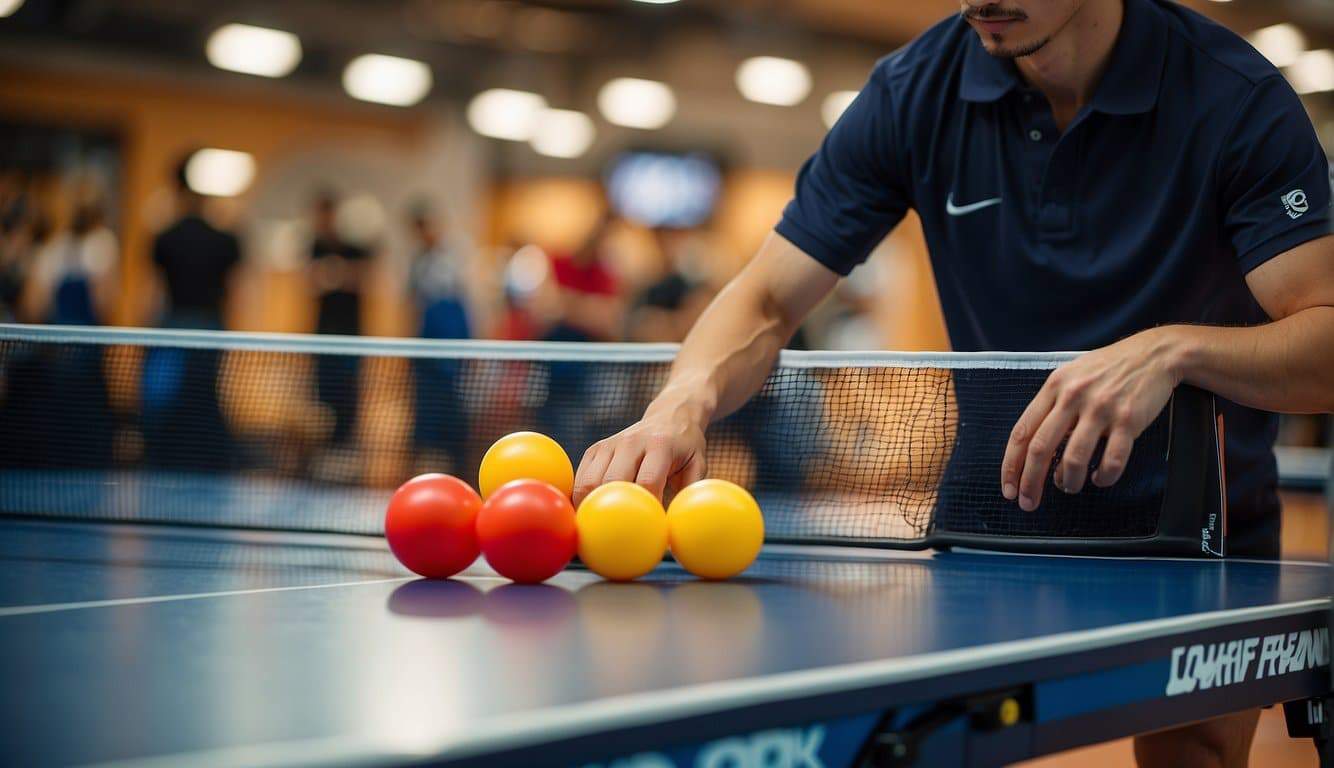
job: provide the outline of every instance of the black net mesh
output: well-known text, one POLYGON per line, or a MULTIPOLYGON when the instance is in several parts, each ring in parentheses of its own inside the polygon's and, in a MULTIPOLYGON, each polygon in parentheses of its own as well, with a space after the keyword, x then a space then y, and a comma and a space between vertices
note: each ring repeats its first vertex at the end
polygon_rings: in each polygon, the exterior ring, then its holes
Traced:
MULTIPOLYGON (((398 483, 419 472, 441 470, 475 482, 478 461, 492 441, 512 431, 532 429, 555 437, 576 463, 588 445, 633 423, 662 384, 670 364, 662 359, 603 359, 593 346, 576 353, 592 359, 568 360, 571 348, 528 346, 521 356, 489 344, 445 358, 386 347, 368 355, 366 340, 346 345, 361 354, 311 353, 309 344, 268 350, 237 349, 221 334, 215 348, 171 344, 169 334, 134 345, 61 340, 31 341, 0 332, 0 513, 81 519, 377 534, 387 496, 398 483)), ((884 543, 911 542, 941 531, 1033 537, 1147 537, 1155 533, 1164 480, 1169 428, 1166 413, 1139 440, 1123 480, 1114 487, 1067 495, 1049 486, 1040 509, 1027 514, 999 494, 999 465, 1010 429, 1055 364, 971 359, 958 367, 947 357, 931 368, 887 356, 882 364, 862 358, 779 365, 753 401, 709 430, 708 473, 752 488, 764 509, 770 538, 796 541, 842 539, 884 543)), ((335 341, 320 341, 318 349, 341 349, 335 341)))

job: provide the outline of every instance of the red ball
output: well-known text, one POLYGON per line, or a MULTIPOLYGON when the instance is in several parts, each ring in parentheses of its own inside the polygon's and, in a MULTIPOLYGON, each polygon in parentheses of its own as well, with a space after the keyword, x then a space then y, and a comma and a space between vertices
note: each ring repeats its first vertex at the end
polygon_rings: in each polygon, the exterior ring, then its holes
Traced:
POLYGON ((480 551, 476 530, 476 521, 482 505, 481 497, 464 481, 448 475, 433 473, 414 477, 398 488, 389 501, 385 519, 385 535, 391 550, 398 560, 411 571, 428 578, 448 578, 467 568, 477 557, 480 551))
POLYGON ((501 486, 488 497, 477 518, 477 534, 485 560, 500 574, 518 583, 536 583, 544 581, 562 570, 572 559, 577 549, 577 533, 574 509, 569 498, 554 486, 538 480, 515 480, 501 486))

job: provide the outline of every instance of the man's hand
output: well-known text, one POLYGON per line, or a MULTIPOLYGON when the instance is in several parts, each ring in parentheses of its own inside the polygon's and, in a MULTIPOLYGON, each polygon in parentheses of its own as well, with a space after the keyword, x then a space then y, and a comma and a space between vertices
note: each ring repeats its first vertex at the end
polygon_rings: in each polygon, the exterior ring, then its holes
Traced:
POLYGON ((576 473, 573 498, 576 508, 587 494, 602 484, 616 480, 636 482, 662 500, 669 484, 678 489, 705 477, 704 430, 707 420, 699 415, 699 410, 669 391, 665 391, 648 408, 642 420, 614 435, 596 443, 587 450, 576 473))
POLYGON ((1165 327, 1142 332, 1115 344, 1085 354, 1054 371, 1013 428, 1002 462, 1002 492, 1006 499, 1016 500, 1025 512, 1037 509, 1053 457, 1060 444, 1068 437, 1062 460, 1053 477, 1056 486, 1069 494, 1083 489, 1091 460, 1100 441, 1107 441, 1093 481, 1100 488, 1114 484, 1125 469, 1134 441, 1160 413, 1181 380, 1173 351, 1173 328, 1165 327))

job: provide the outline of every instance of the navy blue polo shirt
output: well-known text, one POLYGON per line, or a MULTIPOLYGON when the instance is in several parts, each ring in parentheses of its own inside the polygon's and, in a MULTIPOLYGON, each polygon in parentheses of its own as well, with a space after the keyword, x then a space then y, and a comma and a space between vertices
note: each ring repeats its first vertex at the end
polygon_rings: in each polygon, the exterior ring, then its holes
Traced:
MULTIPOLYGON (((1176 323, 1255 324, 1268 320, 1245 284, 1245 275, 1278 254, 1330 232, 1329 164, 1296 94, 1272 65, 1237 35, 1193 12, 1161 0, 1125 0, 1125 17, 1108 66, 1089 104, 1061 132, 1042 93, 1027 85, 1012 62, 987 55, 973 30, 959 17, 946 20, 876 65, 870 80, 799 173, 795 194, 776 230, 803 251, 839 274, 849 274, 912 207, 921 219, 951 343, 956 351, 1096 349, 1153 326, 1176 323)), ((1275 416, 1225 402, 1232 552, 1277 554, 1278 507, 1272 446, 1278 422, 1275 416)))

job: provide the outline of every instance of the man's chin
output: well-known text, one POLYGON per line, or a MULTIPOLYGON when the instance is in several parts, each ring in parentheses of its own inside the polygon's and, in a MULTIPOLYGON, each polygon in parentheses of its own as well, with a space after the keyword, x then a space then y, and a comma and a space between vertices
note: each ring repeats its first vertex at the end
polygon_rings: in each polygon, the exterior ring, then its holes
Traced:
POLYGON ((1015 59, 1034 54, 1047 44, 1048 39, 1042 39, 1034 41, 1019 41, 999 40, 980 33, 980 40, 986 52, 993 57, 1001 59, 1015 59))

